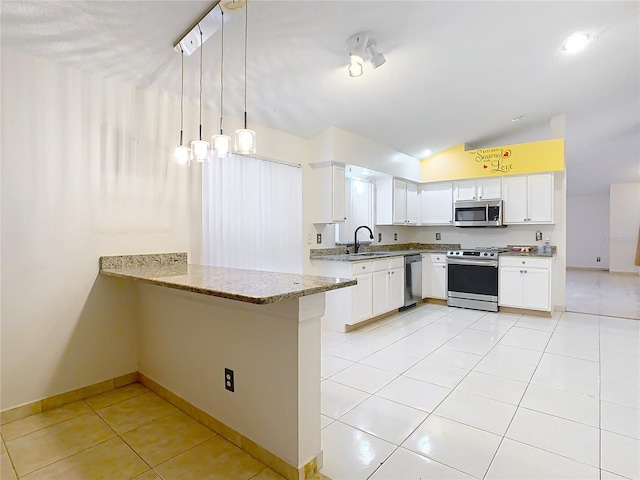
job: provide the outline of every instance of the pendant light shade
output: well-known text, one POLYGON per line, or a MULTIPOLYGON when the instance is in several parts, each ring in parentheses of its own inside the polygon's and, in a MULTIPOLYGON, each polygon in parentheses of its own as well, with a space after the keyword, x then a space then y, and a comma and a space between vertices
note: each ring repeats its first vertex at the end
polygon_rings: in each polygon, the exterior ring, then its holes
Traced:
POLYGON ((204 162, 208 160, 209 150, 209 143, 205 141, 201 140, 195 140, 191 142, 191 150, 194 160, 198 162, 204 162))
POLYGON ((175 163, 181 166, 189 166, 191 161, 191 151, 189 147, 183 145, 183 132, 184 110, 184 52, 180 48, 181 60, 181 93, 180 116, 180 134, 179 145, 174 149, 173 158, 175 163))
POLYGON ((244 51, 244 128, 235 131, 235 144, 234 149, 236 153, 247 154, 251 154, 256 153, 256 135, 254 130, 247 129, 247 60, 248 16, 248 0, 245 2, 245 28, 244 51))
POLYGON ((221 134, 212 136, 213 150, 215 151, 215 155, 219 158, 225 158, 229 156, 231 152, 231 138, 227 135, 221 134))
POLYGON ((189 166, 191 159, 191 149, 186 146, 180 145, 175 148, 173 156, 175 163, 181 166, 189 166))
POLYGON ((204 162, 209 160, 209 143, 203 140, 202 139, 202 97, 203 57, 203 42, 202 38, 203 34, 200 28, 199 29, 201 39, 200 52, 200 73, 199 96, 199 139, 191 142, 191 153, 194 160, 198 162, 204 162))
POLYGON ((212 136, 212 147, 214 154, 217 158, 227 158, 231 153, 231 138, 223 133, 223 93, 224 77, 223 73, 224 61, 224 12, 219 5, 221 16, 221 56, 220 79, 220 134, 212 136))
POLYGON ((256 153, 256 135, 254 130, 246 129, 239 129, 235 131, 235 152, 243 154, 251 154, 256 153))

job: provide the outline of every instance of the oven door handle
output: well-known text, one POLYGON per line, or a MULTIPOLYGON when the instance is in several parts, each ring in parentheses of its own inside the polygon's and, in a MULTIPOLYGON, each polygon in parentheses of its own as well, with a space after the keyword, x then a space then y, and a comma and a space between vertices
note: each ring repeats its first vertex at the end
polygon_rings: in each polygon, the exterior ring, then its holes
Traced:
POLYGON ((454 265, 469 265, 488 266, 497 267, 499 263, 495 260, 477 260, 469 259, 447 258, 447 263, 454 265))

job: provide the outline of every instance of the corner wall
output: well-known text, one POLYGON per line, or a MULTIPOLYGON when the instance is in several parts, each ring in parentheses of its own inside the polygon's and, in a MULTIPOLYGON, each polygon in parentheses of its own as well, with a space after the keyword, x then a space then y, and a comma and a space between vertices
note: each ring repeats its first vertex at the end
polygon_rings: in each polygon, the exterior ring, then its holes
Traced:
POLYGON ((98 275, 99 255, 190 251, 189 188, 199 184, 199 178, 170 164, 171 146, 177 127, 179 104, 163 95, 150 94, 8 49, 3 49, 1 76, 2 110, 2 278, 1 369, 3 410, 138 370, 137 300, 130 286, 120 282, 106 284, 98 275))
POLYGON ((640 183, 625 183, 610 185, 610 226, 609 237, 610 259, 610 272, 615 273, 640 273, 640 267, 635 265, 635 260, 640 223, 640 183))
MULTIPOLYGON (((5 410, 138 370, 138 301, 130 282, 106 282, 98 274, 98 256, 109 255, 186 251, 192 264, 201 262, 201 176, 198 164, 186 169, 172 163, 172 153, 179 136, 180 99, 121 84, 2 47, 1 90, 2 177, 1 182, 1 275, 2 279, 0 332, 1 387, 0 410, 5 410)), ((258 135, 258 155, 289 162, 307 164, 308 140, 256 125, 250 125, 258 135)), ((186 104, 185 109, 185 139, 196 138, 198 107, 186 104)), ((218 112, 204 110, 202 124, 212 128, 218 125, 218 112)), ((241 127, 242 119, 224 118, 228 131, 241 127)))
POLYGON ((567 197, 567 267, 573 267, 599 269, 609 269, 609 230, 610 218, 609 195, 605 195, 584 195, 567 197), (596 261, 599 256, 601 261, 596 261))

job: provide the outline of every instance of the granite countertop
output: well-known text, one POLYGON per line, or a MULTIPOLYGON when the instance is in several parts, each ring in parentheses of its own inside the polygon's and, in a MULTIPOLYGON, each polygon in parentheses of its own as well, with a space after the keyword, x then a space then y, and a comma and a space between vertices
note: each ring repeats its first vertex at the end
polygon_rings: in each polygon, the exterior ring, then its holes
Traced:
POLYGON ((446 250, 411 249, 413 250, 392 251, 386 252, 365 252, 357 254, 346 254, 324 255, 313 257, 310 259, 313 260, 347 261, 348 262, 369 260, 381 258, 385 258, 401 256, 416 255, 424 253, 446 253, 446 250))
POLYGON ((527 257, 531 257, 552 258, 557 254, 553 251, 550 253, 538 253, 535 249, 529 252, 523 252, 509 251, 500 253, 500 256, 508 256, 527 257))
POLYGON ((160 254, 100 257, 100 274, 115 277, 129 279, 172 288, 254 304, 268 304, 314 294, 356 285, 356 280, 330 277, 249 270, 188 264, 186 253, 177 254, 160 254))
POLYGON ((346 254, 347 247, 338 247, 327 249, 317 249, 311 251, 310 260, 319 260, 340 261, 349 262, 371 260, 379 258, 385 258, 397 256, 418 255, 424 253, 445 253, 449 250, 453 249, 460 248, 460 244, 401 244, 397 245, 388 245, 377 247, 365 246, 359 254, 346 254))

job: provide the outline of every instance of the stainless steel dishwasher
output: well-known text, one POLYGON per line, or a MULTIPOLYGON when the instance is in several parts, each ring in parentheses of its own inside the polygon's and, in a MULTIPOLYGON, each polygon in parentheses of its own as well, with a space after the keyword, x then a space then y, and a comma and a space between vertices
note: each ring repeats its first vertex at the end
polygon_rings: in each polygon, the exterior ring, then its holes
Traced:
POLYGON ((422 299, 422 255, 409 255, 405 257, 405 284, 404 305, 401 310, 414 306, 419 301, 422 299))

